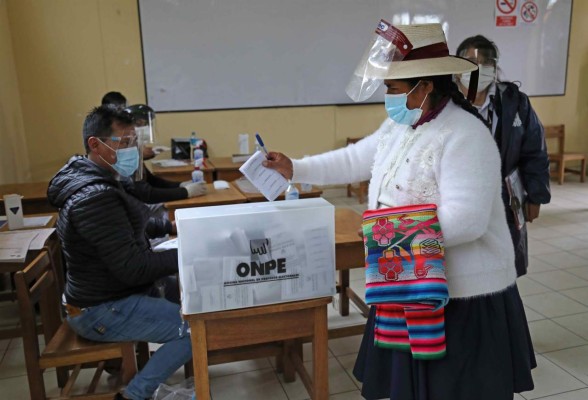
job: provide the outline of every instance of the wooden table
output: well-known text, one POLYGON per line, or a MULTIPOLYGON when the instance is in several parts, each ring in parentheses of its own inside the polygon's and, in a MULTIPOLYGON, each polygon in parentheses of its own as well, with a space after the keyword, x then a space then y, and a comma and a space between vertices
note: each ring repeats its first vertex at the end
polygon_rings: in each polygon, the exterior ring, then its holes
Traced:
MULTIPOLYGON (((159 154, 151 160, 145 161, 145 165, 153 175, 168 180, 176 182, 181 182, 193 179, 191 175, 194 170, 193 166, 190 162, 190 160, 182 160, 187 162, 186 166, 170 167, 163 167, 152 164, 152 161, 162 160, 171 158, 171 153, 169 152, 163 152, 159 154)), ((207 160, 205 162, 205 166, 201 168, 204 174, 204 178, 207 183, 212 183, 214 180, 214 165, 207 160)))
POLYGON ((0 185, 0 215, 5 215, 5 210, 3 200, 3 196, 7 194, 18 194, 22 196, 23 212, 25 214, 33 214, 57 212, 56 208, 50 205, 47 199, 47 194, 48 182, 36 182, 32 183, 21 183, 0 185))
MULTIPOLYGON (((239 179, 232 182, 231 183, 242 195, 246 197, 248 202, 263 202, 268 200, 259 191, 255 192, 248 192, 242 189, 239 185, 239 179)), ((313 198, 320 197, 322 193, 322 190, 318 188, 313 186, 310 191, 301 191, 301 184, 295 184, 299 191, 299 198, 313 198)), ((285 198, 284 192, 275 199, 278 200, 284 200, 285 198)), ((250 183, 246 186, 253 186, 250 183)))
POLYGON ((292 381, 294 370, 298 372, 312 400, 327 400, 329 395, 328 386, 328 356, 327 305, 332 301, 330 297, 240 309, 198 314, 183 315, 190 325, 195 381, 196 399, 201 400, 210 400, 210 388, 208 368, 212 361, 221 360, 223 362, 236 360, 235 355, 244 359, 281 355, 281 365, 286 381, 292 381), (304 366, 299 350, 298 341, 311 336, 313 356, 313 377, 311 378, 304 366))
MULTIPOLYGON (((335 214, 336 269, 338 272, 338 278, 337 291, 339 294, 339 309, 340 315, 345 316, 349 315, 349 302, 350 300, 357 305, 363 315, 367 318, 369 312, 369 308, 365 303, 362 298, 353 291, 350 286, 350 269, 359 268, 364 268, 365 264, 364 246, 362 238, 358 234, 362 221, 362 216, 353 210, 345 208, 336 208, 335 214)), ((351 327, 347 334, 343 331, 336 335, 330 337, 336 337, 350 335, 357 331, 363 332, 359 328, 355 329, 351 327)))
POLYGON ((230 182, 235 180, 243 176, 239 170, 239 169, 243 164, 243 162, 234 163, 232 160, 232 157, 217 157, 209 159, 215 170, 215 180, 224 180, 230 182))
MULTIPOLYGON (((55 232, 45 241, 45 246, 53 260, 59 295, 63 292, 65 279, 61 254, 61 249, 59 241, 55 232)), ((42 250, 28 250, 25 262, 12 262, 8 263, 0 262, 0 274, 5 273, 11 273, 22 270, 30 264, 42 250)), ((20 325, 19 327, 0 330, 0 340, 22 336, 20 325)), ((30 229, 55 228, 57 217, 57 213, 44 214, 26 215, 24 217, 51 216, 51 220, 43 227, 23 228, 23 230, 30 229)), ((12 293, 0 295, 0 300, 5 301, 9 300, 14 301, 17 297, 12 293)), ((6 223, 0 228, 0 232, 9 231, 6 223)))
POLYGON ((164 203, 169 212, 169 217, 171 221, 175 220, 174 213, 176 209, 185 208, 221 205, 245 203, 247 200, 236 187, 229 183, 229 189, 216 190, 212 184, 207 184, 207 194, 191 198, 164 203))

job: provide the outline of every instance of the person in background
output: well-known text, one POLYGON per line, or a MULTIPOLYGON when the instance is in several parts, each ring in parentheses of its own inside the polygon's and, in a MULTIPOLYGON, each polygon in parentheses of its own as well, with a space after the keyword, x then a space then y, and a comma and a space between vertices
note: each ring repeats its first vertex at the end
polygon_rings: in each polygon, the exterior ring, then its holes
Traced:
POLYGON ((355 70, 364 76, 359 81, 366 88, 365 82, 382 81, 387 88, 384 105, 389 116, 377 131, 354 144, 319 155, 293 160, 279 152, 270 152, 263 164, 295 182, 317 184, 346 184, 369 179, 368 210, 422 204, 436 204, 444 241, 449 302, 444 308, 446 355, 439 359, 414 358, 411 351, 376 346, 375 306, 371 308, 353 373, 362 384, 362 394, 366 399, 423 400, 512 400, 513 394, 533 389, 531 370, 536 364, 523 306, 516 284, 513 247, 508 230, 501 194, 500 158, 492 138, 477 111, 463 96, 453 81, 452 75, 475 71, 478 67, 470 61, 450 56, 441 24, 387 26, 381 22, 390 38, 403 38, 404 49, 411 48, 400 61, 387 47, 355 70))
POLYGON ((151 397, 155 389, 179 368, 192 358, 190 336, 180 316, 178 281, 171 275, 178 272, 178 250, 152 252, 145 235, 150 213, 146 205, 127 192, 121 178, 130 177, 138 167, 138 152, 132 117, 118 107, 101 106, 92 110, 84 120, 83 135, 87 156, 75 156, 49 181, 48 198, 51 204, 60 209, 57 230, 67 265, 67 273, 64 300, 69 325, 79 336, 96 341, 143 341, 163 344, 153 355, 141 371, 130 381, 123 394, 117 394, 116 399, 143 399, 151 397))
MULTIPOLYGON (((160 178, 152 174, 149 169, 143 166, 143 174, 142 179, 135 180, 134 185, 134 193, 136 197, 149 204, 154 204, 186 199, 204 195, 207 193, 207 188, 206 183, 202 182, 195 183, 190 181, 185 181, 180 183, 160 178)), ((151 107, 141 104, 135 104, 124 109, 132 116, 136 128, 144 128, 153 129, 152 122, 156 117, 155 113, 151 107)), ((144 160, 146 154, 154 156, 154 154, 150 147, 143 146, 143 152, 144 160)))
MULTIPOLYGON (((518 276, 526 275, 528 265, 527 225, 518 230, 510 205, 509 195, 504 179, 518 168, 527 196, 525 211, 526 221, 531 222, 539 216, 541 204, 548 204, 551 198, 549 164, 543 127, 528 98, 515 83, 497 81, 498 60, 499 54, 495 44, 481 34, 465 39, 457 48, 457 55, 479 64, 480 72, 476 97, 473 104, 486 121, 498 146, 502 162, 501 173, 503 179, 502 196, 506 212, 507 220, 515 250, 515 264, 518 276)), ((466 94, 470 81, 470 73, 456 74, 455 79, 462 93, 466 94)))
POLYGON ((110 104, 123 108, 127 106, 127 101, 126 97, 119 92, 113 91, 107 93, 103 96, 101 101, 101 105, 105 105, 110 104))

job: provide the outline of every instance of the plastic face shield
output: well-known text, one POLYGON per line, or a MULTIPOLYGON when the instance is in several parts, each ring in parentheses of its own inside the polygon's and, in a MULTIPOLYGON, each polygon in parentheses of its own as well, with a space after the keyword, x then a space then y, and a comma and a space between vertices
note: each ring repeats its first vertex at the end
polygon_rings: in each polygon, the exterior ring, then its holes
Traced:
POLYGON ((497 62, 498 60, 495 56, 494 52, 487 49, 467 49, 461 52, 459 56, 464 58, 481 66, 492 67, 497 68, 497 62))
POLYGON ((154 144, 155 134, 155 121, 150 112, 145 115, 146 119, 138 118, 135 119, 135 130, 137 137, 137 142, 139 153, 140 162, 139 163, 140 166, 135 174, 134 178, 138 181, 144 178, 143 164, 144 158, 144 151, 145 147, 154 144))
POLYGON ((155 120, 150 112, 145 117, 147 119, 135 119, 135 131, 137 135, 139 141, 142 145, 153 144, 155 141, 155 120))
POLYGON ((98 138, 103 140, 100 140, 113 150, 116 151, 120 149, 124 149, 129 148, 134 146, 138 146, 138 139, 133 129, 127 131, 121 136, 103 136, 98 138), (107 140, 109 143, 104 142, 107 140))
POLYGON ((400 61, 412 50, 413 46, 405 35, 399 30, 386 21, 382 19, 377 26, 375 33, 369 45, 356 68, 352 77, 346 88, 346 92, 352 100, 356 102, 365 101, 373 95, 383 82, 389 69, 393 62, 400 61))

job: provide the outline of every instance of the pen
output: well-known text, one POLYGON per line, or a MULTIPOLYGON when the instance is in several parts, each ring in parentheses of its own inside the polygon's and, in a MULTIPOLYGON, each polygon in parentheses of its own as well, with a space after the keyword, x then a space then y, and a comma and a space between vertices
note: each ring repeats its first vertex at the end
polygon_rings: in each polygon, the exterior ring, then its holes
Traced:
POLYGON ((258 133, 256 133, 255 136, 258 143, 265 153, 267 157, 268 153, 268 152, 265 147, 263 141, 258 133))

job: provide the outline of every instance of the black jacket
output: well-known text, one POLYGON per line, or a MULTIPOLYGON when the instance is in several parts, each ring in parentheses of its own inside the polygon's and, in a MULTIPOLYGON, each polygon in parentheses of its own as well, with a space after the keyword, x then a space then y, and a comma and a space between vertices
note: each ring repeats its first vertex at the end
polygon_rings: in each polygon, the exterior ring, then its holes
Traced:
MULTIPOLYGON (((159 278, 177 272, 178 268, 177 250, 154 253, 150 249, 146 235, 146 230, 150 216, 148 208, 139 200, 127 192, 124 185, 117 181, 110 172, 100 167, 85 157, 75 156, 52 178, 48 188, 48 198, 51 204, 60 209, 57 230, 62 246, 67 266, 67 281, 65 291, 66 302, 79 307, 87 307, 128 296, 145 290, 159 278)), ((166 224, 159 224, 153 233, 165 234, 156 230, 167 230, 166 224)))
POLYGON ((498 117, 495 135, 502 161, 503 195, 507 218, 515 250, 515 257, 518 276, 524 275, 527 271, 528 261, 527 236, 526 225, 520 231, 516 229, 513 215, 509 205, 509 196, 503 179, 516 168, 519 169, 527 195, 527 201, 536 204, 548 204, 551 198, 550 189, 549 161, 547 154, 543 127, 532 107, 528 98, 524 93, 520 92, 518 86, 512 83, 502 82, 497 84, 496 94, 493 105, 498 117))

